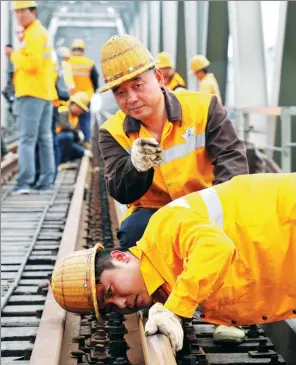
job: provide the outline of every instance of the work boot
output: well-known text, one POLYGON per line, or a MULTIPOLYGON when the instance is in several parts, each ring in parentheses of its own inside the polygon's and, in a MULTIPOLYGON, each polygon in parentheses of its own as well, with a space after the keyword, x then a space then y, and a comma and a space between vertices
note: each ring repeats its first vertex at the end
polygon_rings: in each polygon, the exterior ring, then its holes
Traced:
POLYGON ((214 343, 221 344, 240 344, 244 341, 245 335, 245 333, 241 327, 236 327, 220 325, 215 327, 213 334, 213 339, 214 343))

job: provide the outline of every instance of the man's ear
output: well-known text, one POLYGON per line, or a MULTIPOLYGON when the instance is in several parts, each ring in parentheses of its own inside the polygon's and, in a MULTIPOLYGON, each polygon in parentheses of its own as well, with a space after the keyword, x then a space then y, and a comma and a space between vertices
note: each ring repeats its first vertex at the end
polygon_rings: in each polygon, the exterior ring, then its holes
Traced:
POLYGON ((111 255, 112 259, 114 259, 114 260, 122 262, 127 263, 130 261, 130 257, 127 252, 123 252, 118 250, 113 250, 115 251, 112 251, 110 255, 111 255))
POLYGON ((155 75, 157 80, 160 87, 164 87, 164 78, 161 70, 159 69, 155 69, 155 75))

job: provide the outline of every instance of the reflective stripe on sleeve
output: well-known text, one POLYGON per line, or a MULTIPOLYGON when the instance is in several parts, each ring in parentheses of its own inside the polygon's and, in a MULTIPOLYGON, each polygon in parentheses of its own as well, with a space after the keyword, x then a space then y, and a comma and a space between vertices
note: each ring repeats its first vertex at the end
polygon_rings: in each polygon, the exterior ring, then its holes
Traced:
POLYGON ((223 210, 221 202, 218 195, 216 191, 213 187, 202 190, 199 193, 206 205, 208 212, 210 220, 214 223, 220 228, 222 229, 224 224, 223 210))

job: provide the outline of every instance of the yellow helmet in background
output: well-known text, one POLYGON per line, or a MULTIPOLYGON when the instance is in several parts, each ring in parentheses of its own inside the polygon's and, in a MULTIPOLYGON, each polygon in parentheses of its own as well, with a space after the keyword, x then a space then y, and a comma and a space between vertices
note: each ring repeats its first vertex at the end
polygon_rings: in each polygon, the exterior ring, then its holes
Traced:
POLYGON ((101 52, 101 65, 103 78, 105 82, 105 86, 99 90, 100 92, 104 92, 117 86, 126 81, 131 79, 147 70, 157 63, 149 51, 144 45, 143 43, 131 35, 126 34, 124 35, 119 35, 111 37, 103 46, 101 52))
POLYGON ((158 53, 157 57, 156 55, 156 60, 157 62, 156 67, 160 69, 163 68, 174 68, 174 66, 173 57, 167 52, 160 52, 162 53, 158 53))
POLYGON ((78 48, 81 49, 85 49, 85 42, 81 39, 75 39, 72 44, 72 49, 78 48))
POLYGON ((13 1, 12 4, 12 10, 16 10, 28 8, 35 7, 37 7, 37 1, 13 1))
POLYGON ((63 58, 70 58, 71 56, 71 50, 67 47, 60 47, 59 46, 58 51, 63 58))
POLYGON ((210 65, 210 62, 205 56, 201 55, 197 55, 193 57, 190 62, 190 73, 194 74, 195 73, 205 68, 210 65))
POLYGON ((89 98, 88 94, 84 92, 76 92, 75 94, 70 97, 70 102, 73 102, 83 109, 85 111, 89 111, 88 105, 90 101, 89 98))
POLYGON ((99 307, 97 297, 97 293, 95 271, 95 258, 97 253, 105 248, 99 243, 90 249, 77 251, 72 253, 62 260, 57 263, 54 268, 50 283, 53 293, 54 298, 61 307, 68 311, 83 314, 94 312, 99 320, 99 307))

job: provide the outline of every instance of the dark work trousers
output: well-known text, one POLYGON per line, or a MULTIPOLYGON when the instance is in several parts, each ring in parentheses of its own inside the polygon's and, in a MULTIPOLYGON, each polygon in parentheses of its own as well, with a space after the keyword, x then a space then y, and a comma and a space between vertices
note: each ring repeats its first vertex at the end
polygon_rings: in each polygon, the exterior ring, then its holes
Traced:
POLYGON ((130 247, 135 246, 137 241, 142 237, 145 230, 151 217, 158 209, 140 208, 124 220, 121 225, 117 233, 117 237, 119 240, 121 249, 127 249, 130 247))
POLYGON ((2 137, 1 135, 1 160, 8 152, 6 145, 2 137))

